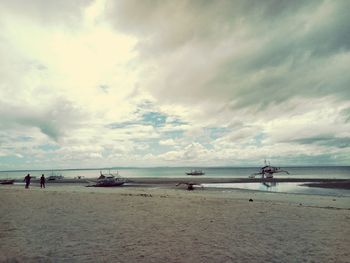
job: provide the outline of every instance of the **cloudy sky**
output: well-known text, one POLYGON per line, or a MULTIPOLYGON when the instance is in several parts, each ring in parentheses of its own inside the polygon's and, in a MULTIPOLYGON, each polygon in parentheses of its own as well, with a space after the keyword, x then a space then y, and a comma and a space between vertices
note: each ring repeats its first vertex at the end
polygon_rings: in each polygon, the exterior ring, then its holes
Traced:
POLYGON ((117 166, 235 166, 260 165, 265 158, 278 165, 350 165, 350 15, 350 0, 280 1, 220 0, 216 1, 196 0, 145 0, 141 1, 133 0, 0 0, 0 169, 83 168, 117 166))

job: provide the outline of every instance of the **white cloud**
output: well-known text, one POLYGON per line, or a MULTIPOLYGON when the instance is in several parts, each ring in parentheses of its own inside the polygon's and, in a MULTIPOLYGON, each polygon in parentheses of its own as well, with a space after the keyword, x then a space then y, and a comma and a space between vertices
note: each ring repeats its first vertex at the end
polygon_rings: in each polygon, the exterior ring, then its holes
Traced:
POLYGON ((160 146, 161 145, 165 145, 172 146, 176 145, 176 142, 172 139, 166 139, 168 140, 163 140, 159 141, 160 146))
POLYGON ((39 0, 27 2, 15 0, 0 2, 0 123, 0 157, 17 158, 22 162, 1 161, 0 169, 19 165, 23 168, 31 164, 37 168, 41 165, 65 167, 81 167, 127 165, 228 165, 253 164, 265 158, 274 158, 285 163, 317 163, 320 158, 334 164, 349 164, 350 142, 350 102, 348 66, 350 62, 350 40, 348 8, 348 1, 310 1, 306 3, 297 2, 263 1, 163 1, 159 2, 141 1, 84 0, 55 2, 39 0))

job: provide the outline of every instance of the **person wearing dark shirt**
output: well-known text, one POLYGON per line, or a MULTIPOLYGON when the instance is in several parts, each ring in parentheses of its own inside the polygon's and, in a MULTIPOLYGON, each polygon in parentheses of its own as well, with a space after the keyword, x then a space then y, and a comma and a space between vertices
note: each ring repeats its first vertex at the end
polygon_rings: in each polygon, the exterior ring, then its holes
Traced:
POLYGON ((43 173, 40 179, 40 186, 41 188, 45 188, 45 184, 46 180, 44 176, 44 175, 43 173))
POLYGON ((30 174, 27 174, 27 177, 26 175, 24 179, 25 183, 25 188, 28 189, 30 184, 31 177, 30 174))

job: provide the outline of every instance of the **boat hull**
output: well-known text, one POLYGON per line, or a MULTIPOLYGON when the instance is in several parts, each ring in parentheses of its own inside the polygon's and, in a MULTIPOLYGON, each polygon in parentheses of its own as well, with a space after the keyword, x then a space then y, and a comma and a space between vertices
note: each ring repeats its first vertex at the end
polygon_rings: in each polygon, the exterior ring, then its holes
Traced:
POLYGON ((9 185, 14 183, 14 180, 2 180, 1 182, 0 180, 0 184, 5 185, 9 185))

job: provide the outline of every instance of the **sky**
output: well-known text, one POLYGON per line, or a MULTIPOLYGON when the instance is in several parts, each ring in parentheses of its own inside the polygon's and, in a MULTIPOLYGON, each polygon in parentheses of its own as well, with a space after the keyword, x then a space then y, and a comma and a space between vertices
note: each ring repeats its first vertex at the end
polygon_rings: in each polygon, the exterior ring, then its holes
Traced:
POLYGON ((350 15, 350 1, 342 0, 275 1, 231 0, 208 1, 204 0, 117 0, 0 0, 0 170, 27 169, 89 168, 129 166, 259 166, 266 159, 276 165, 350 165, 350 15))

